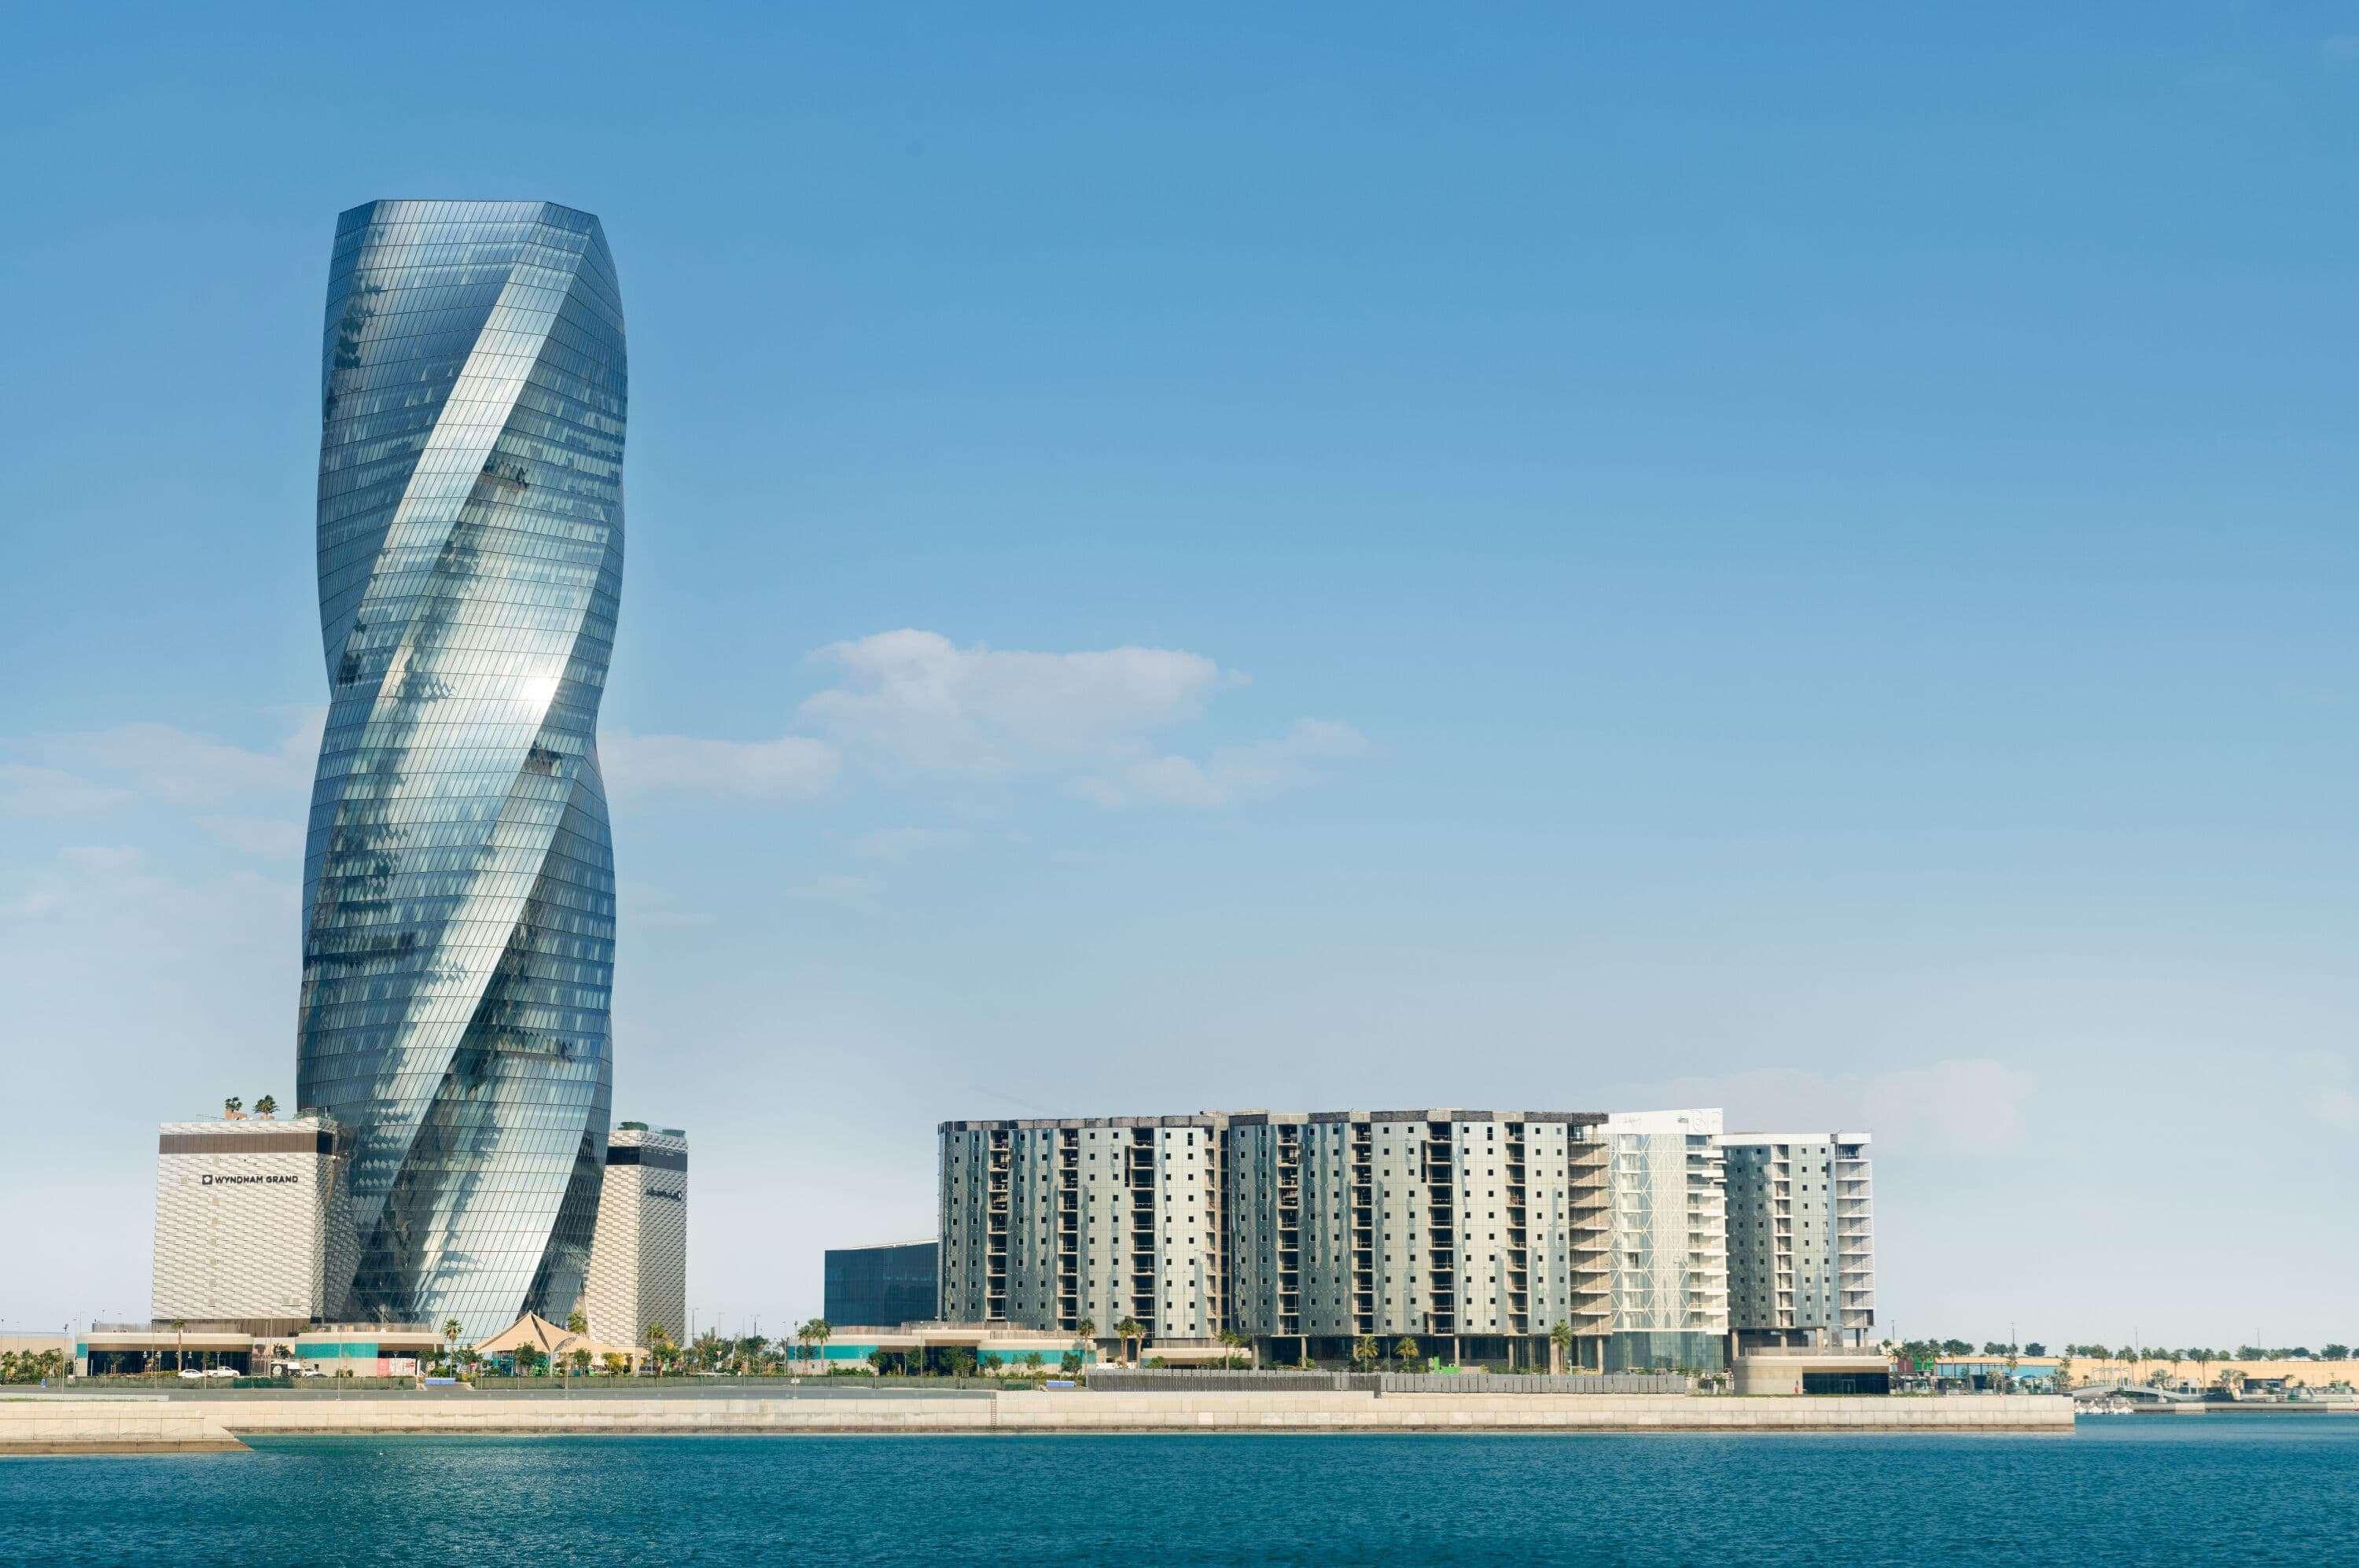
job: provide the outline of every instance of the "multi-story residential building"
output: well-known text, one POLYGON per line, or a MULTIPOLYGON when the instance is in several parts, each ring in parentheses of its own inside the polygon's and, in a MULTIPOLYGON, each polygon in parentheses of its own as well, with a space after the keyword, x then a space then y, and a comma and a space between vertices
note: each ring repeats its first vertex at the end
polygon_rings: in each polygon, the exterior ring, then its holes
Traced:
POLYGON ((1125 1318, 1166 1343, 1243 1334, 1273 1356, 1344 1357, 1356 1340, 1412 1338, 1430 1353, 1538 1367, 1560 1362, 1559 1324, 1572 1337, 1571 1366, 1613 1371, 1665 1367, 1715 1371, 1745 1345, 1859 1344, 1874 1323, 1873 1231, 1866 1134, 1725 1135, 1718 1108, 1629 1113, 1451 1110, 1207 1113, 1182 1116, 943 1123, 940 1135, 940 1308, 946 1318, 1111 1335, 1125 1318))
POLYGON ((1725 1186, 1719 1109, 1691 1109, 1614 1114, 1603 1129, 1611 1152, 1612 1320, 1604 1369, 1614 1371, 1666 1366, 1676 1368, 1715 1369, 1724 1365, 1729 1322, 1725 1186))
POLYGON ((350 1311, 408 1322, 460 1321, 470 1340, 490 1335, 527 1310, 560 1317, 581 1295, 592 1247, 611 1097, 609 1001, 614 931, 614 865, 594 731, 617 613, 624 544, 625 330, 614 263, 597 218, 546 201, 375 201, 341 215, 332 255, 324 325, 316 561, 329 709, 311 798, 306 855, 297 1099, 333 1114, 353 1134, 352 1188, 359 1243, 350 1311))
POLYGON ((312 1323, 343 1316, 354 1244, 348 1176, 350 1148, 342 1129, 325 1116, 301 1116, 283 1122, 264 1117, 164 1123, 159 1127, 151 1304, 154 1319, 255 1333, 299 1334, 312 1323))
POLYGON ((1826 1346, 1865 1344, 1875 1324, 1875 1272, 1871 1171, 1866 1133, 1727 1133, 1721 1140, 1725 1150, 1731 1323, 1739 1349, 1769 1346, 1826 1346))
POLYGON ((592 1339, 615 1345, 647 1345, 650 1325, 658 1325, 674 1344, 687 1343, 686 1288, 688 1142, 681 1128, 652 1129, 643 1123, 623 1122, 607 1139, 603 1184, 582 1307, 592 1339))
POLYGON ((1550 1362, 1559 1323, 1575 1335, 1574 1364, 1603 1367, 1609 1327, 1607 1149, 1597 1137, 1602 1113, 1434 1110, 1297 1114, 1248 1112, 1163 1117, 945 1123, 941 1130, 941 1305, 945 1316, 1072 1331, 1087 1321, 1104 1337, 1126 1318, 1162 1341, 1203 1340, 1234 1331, 1278 1355, 1347 1356, 1356 1339, 1411 1337, 1440 1354, 1486 1355, 1538 1367, 1550 1362))
POLYGON ((1224 1323, 1218 1118, 1210 1116, 944 1123, 940 1130, 941 1311, 949 1320, 1071 1329, 1086 1321, 1109 1336, 1123 1321, 1136 1322, 1148 1334, 1180 1339, 1215 1336, 1224 1323))

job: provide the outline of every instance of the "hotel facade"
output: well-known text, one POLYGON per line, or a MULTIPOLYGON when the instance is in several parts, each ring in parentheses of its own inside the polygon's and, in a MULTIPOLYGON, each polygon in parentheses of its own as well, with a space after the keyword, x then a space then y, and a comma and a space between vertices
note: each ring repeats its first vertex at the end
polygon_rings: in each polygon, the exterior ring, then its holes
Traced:
POLYGON ((301 1116, 283 1121, 262 1118, 167 1122, 158 1127, 151 1311, 155 1323, 203 1323, 290 1334, 344 1316, 353 1259, 347 1132, 329 1117, 301 1116))
POLYGON ((686 1295, 688 1146, 686 1132, 677 1128, 652 1129, 643 1123, 625 1122, 608 1138, 595 1233, 582 1307, 591 1338, 607 1345, 647 1346, 650 1328, 659 1326, 673 1345, 687 1344, 686 1295))

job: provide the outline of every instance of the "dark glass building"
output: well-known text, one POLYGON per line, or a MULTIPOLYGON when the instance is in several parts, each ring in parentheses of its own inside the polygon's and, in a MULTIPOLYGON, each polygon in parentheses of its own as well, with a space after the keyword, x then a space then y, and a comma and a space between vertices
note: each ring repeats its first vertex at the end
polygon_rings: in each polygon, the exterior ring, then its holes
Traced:
POLYGON ((907 1323, 935 1321, 940 1317, 938 1276, 939 1243, 926 1241, 827 1250, 824 1254, 823 1316, 831 1325, 893 1326, 907 1323))
POLYGON ((376 201, 341 215, 332 251, 325 319, 316 556, 330 704, 307 829, 298 1068, 299 1103, 331 1113, 354 1132, 351 1181, 358 1259, 349 1301, 353 1316, 435 1323, 455 1317, 470 1340, 496 1332, 527 1308, 561 1318, 580 1297, 591 1248, 609 1122, 614 868, 594 730, 617 613, 624 542, 625 330, 614 264, 596 217, 547 202, 376 201))

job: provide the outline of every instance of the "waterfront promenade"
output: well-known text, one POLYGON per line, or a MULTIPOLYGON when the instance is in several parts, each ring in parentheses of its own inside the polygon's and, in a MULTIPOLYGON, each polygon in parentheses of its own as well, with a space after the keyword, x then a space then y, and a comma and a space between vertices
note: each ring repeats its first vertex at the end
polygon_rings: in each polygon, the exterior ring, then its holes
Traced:
POLYGON ((1842 1432, 2070 1432, 2074 1416, 2069 1398, 2034 1395, 1886 1398, 1328 1392, 1104 1392, 1017 1389, 929 1393, 804 1390, 759 1395, 529 1395, 440 1392, 342 1399, 298 1394, 244 1398, 32 1398, 0 1401, 0 1454, 231 1449, 254 1439, 375 1435, 995 1434, 1003 1433, 1842 1432))

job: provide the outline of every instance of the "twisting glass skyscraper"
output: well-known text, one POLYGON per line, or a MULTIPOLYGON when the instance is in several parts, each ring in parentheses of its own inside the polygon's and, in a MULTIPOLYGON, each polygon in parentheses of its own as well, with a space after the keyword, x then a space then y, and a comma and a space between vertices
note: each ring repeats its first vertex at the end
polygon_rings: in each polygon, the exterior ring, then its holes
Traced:
POLYGON ((332 697, 308 823, 298 1096, 349 1123, 357 1135, 352 1178, 360 1262, 342 1309, 363 1319, 458 1320, 471 1339, 497 1330, 525 1308, 562 1314, 577 1301, 592 1246, 611 1099, 609 1003, 614 916, 612 850, 593 731, 617 614, 624 538, 625 329, 614 265, 597 218, 549 203, 381 201, 342 213, 334 241, 326 310, 317 544, 323 646, 332 697))

